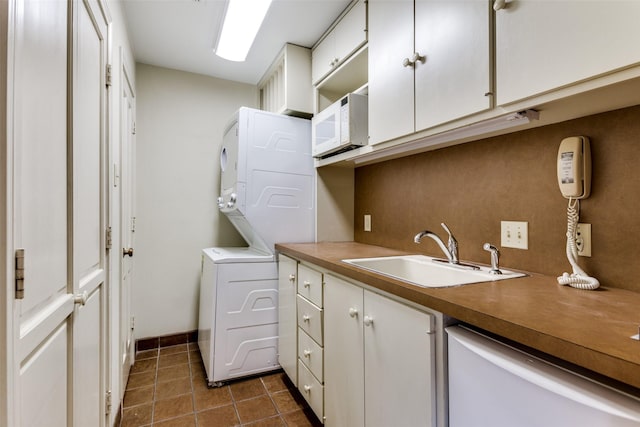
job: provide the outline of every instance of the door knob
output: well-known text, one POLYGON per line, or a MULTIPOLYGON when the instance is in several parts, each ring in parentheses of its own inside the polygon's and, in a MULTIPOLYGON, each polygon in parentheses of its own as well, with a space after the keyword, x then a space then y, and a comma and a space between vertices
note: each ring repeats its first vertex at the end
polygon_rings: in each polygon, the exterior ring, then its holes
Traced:
POLYGON ((364 325, 367 326, 371 326, 373 323, 373 318, 369 316, 365 316, 363 320, 364 325))
POLYGON ((352 317, 352 318, 357 316, 358 314, 358 310, 355 308, 351 307, 349 310, 349 316, 352 317))
POLYGON ((123 248, 123 257, 126 256, 132 257, 133 255, 134 249, 132 248, 123 248))
POLYGON ((83 291, 85 292, 74 295, 74 304, 83 306, 85 305, 88 298, 88 294, 87 291, 83 291))

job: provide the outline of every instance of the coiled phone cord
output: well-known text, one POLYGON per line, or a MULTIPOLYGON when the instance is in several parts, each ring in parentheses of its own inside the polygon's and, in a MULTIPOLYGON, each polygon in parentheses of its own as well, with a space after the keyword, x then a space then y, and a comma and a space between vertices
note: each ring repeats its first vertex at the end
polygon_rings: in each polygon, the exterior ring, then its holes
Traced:
POLYGON ((568 285, 575 288, 586 290, 593 290, 599 287, 600 283, 596 278, 589 276, 578 266, 577 261, 578 251, 576 245, 576 231, 579 218, 579 199, 570 198, 568 204, 567 212, 568 216, 566 253, 568 260, 571 265, 573 270, 573 274, 565 273, 557 278, 559 285, 568 285))

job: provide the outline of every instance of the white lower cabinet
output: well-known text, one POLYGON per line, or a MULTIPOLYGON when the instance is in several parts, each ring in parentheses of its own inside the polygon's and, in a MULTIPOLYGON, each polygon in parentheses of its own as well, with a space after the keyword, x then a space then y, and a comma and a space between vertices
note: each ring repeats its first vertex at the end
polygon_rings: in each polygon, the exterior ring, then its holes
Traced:
POLYGON ((292 382, 297 386, 297 330, 296 303, 297 287, 296 282, 298 261, 280 254, 278 265, 278 318, 279 322, 278 333, 279 337, 278 342, 278 359, 279 363, 292 382))
POLYGON ((436 361, 434 316, 330 275, 325 275, 324 301, 325 421, 326 426, 436 426, 436 361))

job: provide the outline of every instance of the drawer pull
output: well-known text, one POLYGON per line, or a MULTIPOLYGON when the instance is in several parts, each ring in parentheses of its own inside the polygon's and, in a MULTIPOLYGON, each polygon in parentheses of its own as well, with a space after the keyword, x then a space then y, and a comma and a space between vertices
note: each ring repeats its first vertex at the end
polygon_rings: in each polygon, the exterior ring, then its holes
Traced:
POLYGON ((304 357, 309 358, 310 358, 310 357, 312 353, 312 351, 311 350, 305 349, 303 352, 304 357))
POLYGON ((309 322, 310 320, 310 316, 308 314, 304 314, 302 317, 303 321, 305 322, 309 322))
POLYGON ((353 318, 357 316, 358 315, 358 311, 357 308, 353 308, 353 307, 349 309, 349 316, 353 318))
POLYGON ((294 274, 290 274, 288 279, 292 282, 295 281, 295 276, 294 274))
POLYGON ((310 393, 312 387, 310 385, 306 385, 306 383, 303 387, 303 388, 306 393, 310 393))
POLYGON ((373 323, 373 318, 369 316, 365 316, 363 320, 364 325, 367 326, 371 326, 373 323))
POLYGON ((305 288, 309 288, 311 284, 308 280, 305 280, 303 283, 303 284, 305 288))

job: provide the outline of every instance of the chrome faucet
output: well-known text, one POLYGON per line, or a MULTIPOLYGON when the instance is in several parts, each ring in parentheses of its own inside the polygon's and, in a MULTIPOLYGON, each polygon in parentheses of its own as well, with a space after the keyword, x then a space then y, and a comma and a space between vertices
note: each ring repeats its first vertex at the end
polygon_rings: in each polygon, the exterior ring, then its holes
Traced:
POLYGON ((458 253, 458 243, 445 223, 441 223, 441 225, 448 234, 448 242, 447 247, 439 236, 432 232, 427 230, 422 231, 414 237, 414 243, 420 243, 421 239, 426 236, 432 238, 436 242, 447 258, 448 262, 451 264, 459 264, 458 253))

